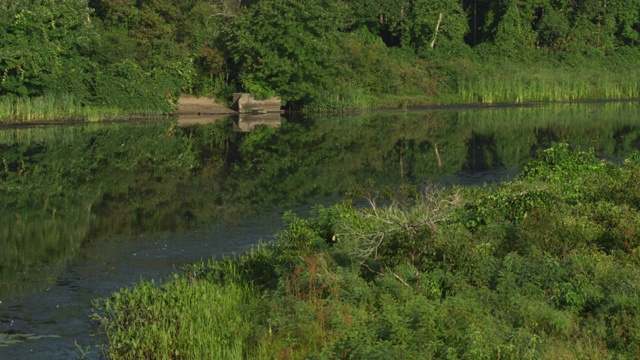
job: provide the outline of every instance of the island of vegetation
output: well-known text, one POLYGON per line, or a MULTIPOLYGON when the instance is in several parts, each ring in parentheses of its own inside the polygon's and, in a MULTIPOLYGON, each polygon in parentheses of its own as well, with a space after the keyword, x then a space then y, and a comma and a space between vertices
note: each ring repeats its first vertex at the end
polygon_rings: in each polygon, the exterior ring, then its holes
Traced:
POLYGON ((177 101, 183 94, 213 97, 221 102, 230 101, 233 92, 249 92, 259 97, 280 96, 288 109, 312 111, 340 111, 349 109, 461 103, 484 103, 638 98, 640 59, 640 5, 637 1, 619 0, 401 0, 302 1, 288 0, 161 0, 145 1, 123 0, 4 0, 0 6, 0 122, 14 122, 71 119, 94 120, 167 114, 174 111, 177 101))

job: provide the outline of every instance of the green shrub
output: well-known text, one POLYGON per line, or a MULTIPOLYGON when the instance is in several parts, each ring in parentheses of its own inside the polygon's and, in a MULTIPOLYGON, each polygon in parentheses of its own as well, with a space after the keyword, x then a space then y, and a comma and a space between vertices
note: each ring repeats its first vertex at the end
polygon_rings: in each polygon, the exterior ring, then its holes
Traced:
POLYGON ((95 82, 95 94, 93 100, 96 104, 109 107, 117 107, 128 112, 141 113, 166 113, 172 110, 171 98, 180 93, 179 82, 173 80, 171 76, 163 73, 157 74, 144 72, 136 63, 128 59, 124 59, 107 67, 102 71, 97 72, 95 82))

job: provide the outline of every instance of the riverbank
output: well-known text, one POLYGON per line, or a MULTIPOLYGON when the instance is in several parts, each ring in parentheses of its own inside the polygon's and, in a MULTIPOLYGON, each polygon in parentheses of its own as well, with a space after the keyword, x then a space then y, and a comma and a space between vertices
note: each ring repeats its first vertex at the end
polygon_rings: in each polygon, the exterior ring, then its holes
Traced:
MULTIPOLYGON (((420 85, 417 78, 408 78, 399 83, 390 91, 378 91, 357 85, 319 91, 316 96, 303 102, 285 104, 285 109, 308 113, 344 113, 382 109, 406 109, 414 107, 425 107, 491 105, 505 105, 552 102, 611 101, 640 99, 640 75, 633 66, 624 63, 618 58, 612 58, 610 63, 587 61, 579 66, 555 62, 517 63, 501 62, 495 59, 485 65, 465 60, 441 62, 433 71, 436 75, 420 85)), ((167 93, 155 101, 158 105, 120 107, 116 105, 102 106, 87 104, 69 95, 44 96, 27 98, 0 97, 0 124, 32 123, 70 121, 93 122, 173 116, 181 116, 191 123, 198 123, 200 116, 226 117, 236 113, 217 98, 183 95, 176 99, 167 93)), ((407 71, 415 64, 403 69, 407 71)))
POLYGON ((182 93, 228 100, 236 92, 248 92, 259 98, 279 97, 287 110, 326 113, 367 109, 456 104, 516 103, 604 99, 613 100, 639 98, 640 66, 638 20, 625 15, 639 12, 639 4, 622 1, 611 7, 585 7, 578 4, 544 0, 521 6, 466 1, 442 0, 430 7, 424 0, 375 5, 361 0, 329 2, 318 0, 302 4, 293 0, 269 0, 231 5, 200 0, 188 3, 172 0, 153 5, 135 3, 122 7, 102 2, 29 6, 17 0, 9 0, 0 33, 16 35, 2 38, 0 45, 6 55, 0 62, 0 122, 94 121, 171 115, 182 93), (291 12, 291 16, 274 24, 274 14, 291 12), (54 27, 43 26, 63 13, 54 27))
POLYGON ((95 122, 134 119, 155 118, 164 116, 163 112, 146 110, 142 111, 127 110, 114 106, 87 105, 70 95, 60 94, 34 97, 17 98, 9 97, 0 97, 0 124, 10 124, 68 122, 95 122))
POLYGON ((52 97, 45 96, 34 98, 16 99, 0 98, 0 124, 11 124, 47 122, 93 122, 119 120, 153 118, 172 116, 228 116, 237 114, 237 112, 217 102, 214 98, 202 97, 195 97, 186 95, 179 98, 173 106, 175 110, 168 114, 161 112, 146 111, 140 112, 123 111, 119 109, 95 106, 83 106, 70 96, 52 97))
POLYGON ((313 357, 350 358, 498 358, 597 358, 632 357, 640 351, 640 343, 634 335, 640 331, 640 269, 638 265, 640 217, 640 154, 636 152, 620 165, 599 161, 592 153, 570 150, 565 143, 541 152, 513 181, 486 188, 455 187, 448 189, 402 187, 398 189, 361 188, 351 194, 353 199, 365 199, 366 206, 357 206, 349 200, 328 208, 316 207, 308 219, 286 214, 287 230, 277 234, 275 243, 262 245, 237 258, 193 264, 164 282, 142 282, 97 303, 96 318, 108 335, 110 358, 146 357, 151 359, 180 353, 197 358, 199 354, 215 354, 228 358, 306 358, 313 357))

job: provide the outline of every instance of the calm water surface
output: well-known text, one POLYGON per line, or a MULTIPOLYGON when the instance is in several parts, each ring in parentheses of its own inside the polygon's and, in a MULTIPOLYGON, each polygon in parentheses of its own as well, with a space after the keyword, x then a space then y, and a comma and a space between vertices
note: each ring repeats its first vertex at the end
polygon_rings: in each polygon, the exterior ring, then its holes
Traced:
POLYGON ((184 264, 237 253, 261 241, 270 241, 281 226, 282 213, 288 208, 303 214, 315 203, 331 204, 339 200, 346 190, 369 179, 379 184, 397 184, 401 182, 476 185, 511 179, 535 153, 557 141, 566 141, 574 146, 593 149, 600 157, 617 160, 640 148, 640 117, 637 103, 568 104, 501 108, 420 110, 337 117, 289 118, 279 122, 254 120, 240 124, 230 119, 183 128, 176 120, 151 123, 56 126, 0 130, 0 195, 2 199, 0 230, 0 359, 73 359, 83 355, 77 347, 98 346, 106 341, 90 318, 92 300, 144 279, 161 279, 184 264))

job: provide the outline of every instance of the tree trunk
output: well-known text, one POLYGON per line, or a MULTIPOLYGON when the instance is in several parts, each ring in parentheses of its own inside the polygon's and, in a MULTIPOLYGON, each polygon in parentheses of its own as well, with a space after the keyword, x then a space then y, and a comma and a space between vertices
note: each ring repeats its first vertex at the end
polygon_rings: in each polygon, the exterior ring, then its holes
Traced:
POLYGON ((443 12, 439 13, 439 17, 435 30, 434 36, 430 46, 433 50, 435 44, 436 38, 438 34, 441 23, 443 16, 443 12))

